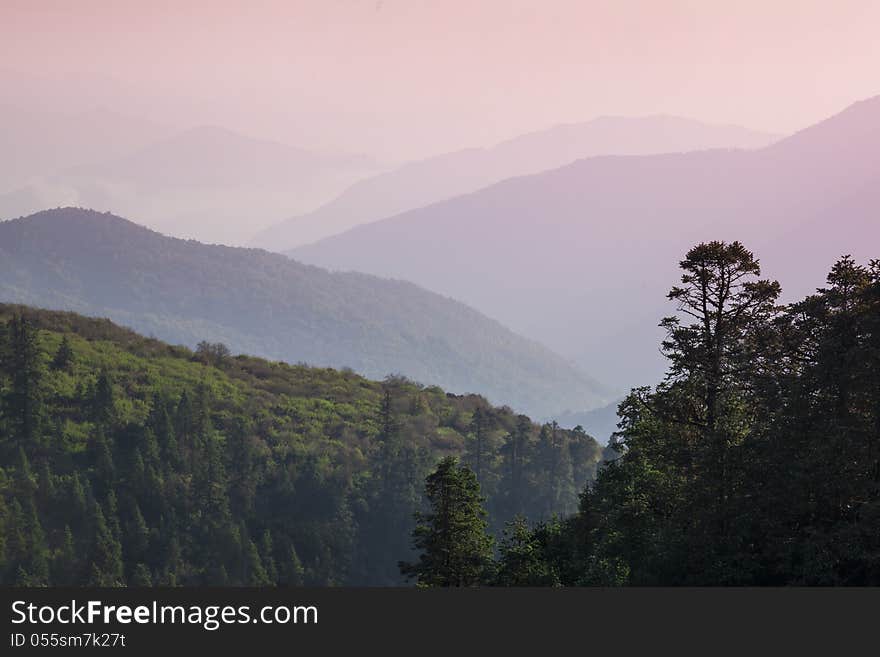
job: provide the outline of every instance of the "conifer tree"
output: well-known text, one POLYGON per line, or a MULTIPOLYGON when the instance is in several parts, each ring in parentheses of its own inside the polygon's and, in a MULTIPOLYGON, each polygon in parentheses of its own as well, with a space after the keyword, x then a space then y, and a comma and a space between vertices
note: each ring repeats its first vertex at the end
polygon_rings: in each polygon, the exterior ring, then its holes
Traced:
POLYGON ((135 568, 129 583, 130 587, 153 587, 153 579, 149 569, 144 563, 138 563, 135 568))
POLYGON ((268 576, 256 545, 248 536, 242 536, 244 552, 243 554, 242 575, 241 583, 246 586, 267 586, 272 584, 268 576))
POLYGON ((526 415, 518 415, 513 431, 509 433, 501 450, 503 466, 501 485, 504 495, 504 518, 513 518, 524 513, 525 509, 524 501, 527 495, 526 464, 528 459, 530 435, 532 430, 532 423, 526 415))
POLYGON ((485 485, 484 474, 484 469, 487 447, 487 438, 489 419, 481 406, 477 406, 474 411, 473 416, 468 428, 468 434, 469 438, 465 449, 466 461, 473 470, 482 487, 485 485))
POLYGON ((49 552, 45 534, 33 498, 28 504, 29 508, 25 510, 27 521, 27 555, 22 566, 28 574, 28 587, 49 586, 49 552))
POLYGON ((265 569, 268 581, 273 585, 277 583, 278 579, 278 570, 276 564, 272 539, 270 530, 266 529, 262 536, 260 547, 260 556, 265 569))
POLYGON ((282 578, 279 583, 283 585, 293 587, 304 585, 305 570, 294 546, 291 545, 289 551, 287 560, 285 561, 281 570, 282 578))
POLYGON ((704 534, 713 536, 716 544, 697 548, 702 552, 723 550, 731 534, 732 496, 735 488, 729 454, 731 447, 742 439, 736 428, 740 426, 733 415, 743 402, 744 384, 760 361, 755 351, 757 332, 771 320, 777 311, 776 302, 781 290, 779 282, 761 279, 760 262, 739 242, 726 243, 715 241, 694 246, 681 262, 681 285, 672 288, 667 297, 676 303, 680 316, 666 317, 661 324, 667 331, 668 336, 662 345, 670 364, 667 380, 678 387, 689 400, 675 405, 671 420, 695 427, 698 437, 692 465, 705 471, 704 484, 691 492, 711 526, 704 527, 704 534))
POLYGON ((419 586, 428 587, 475 586, 487 581, 492 562, 493 539, 486 531, 487 524, 478 482, 474 473, 466 466, 460 466, 454 456, 442 459, 435 471, 426 478, 425 492, 430 508, 428 512, 415 514, 417 525, 412 534, 414 548, 421 553, 416 563, 401 562, 399 568, 407 578, 415 578, 419 586))
POLYGON ((69 371, 73 364, 74 357, 74 353, 68 337, 65 333, 61 341, 51 364, 51 369, 56 370, 69 371))
POLYGON ((2 407, 9 433, 7 440, 15 447, 23 447, 31 452, 39 439, 43 421, 43 408, 41 386, 43 374, 42 356, 37 341, 37 332, 28 320, 21 315, 15 315, 10 321, 7 327, 8 340, 7 355, 10 378, 8 389, 3 395, 2 407))
POLYGON ((121 586, 123 582, 123 573, 122 550, 119 542, 108 526, 105 516, 100 504, 95 501, 92 505, 91 523, 93 535, 91 555, 90 575, 89 579, 92 586, 110 587, 121 586))
POLYGON ((70 586, 77 582, 79 573, 78 558, 74 537, 69 525, 65 525, 61 544, 56 553, 53 560, 52 570, 53 576, 53 584, 60 586, 70 586))
POLYGON ((105 427, 109 427, 113 422, 115 415, 115 398, 113 386, 109 373, 102 370, 95 384, 92 399, 92 411, 95 422, 105 427))

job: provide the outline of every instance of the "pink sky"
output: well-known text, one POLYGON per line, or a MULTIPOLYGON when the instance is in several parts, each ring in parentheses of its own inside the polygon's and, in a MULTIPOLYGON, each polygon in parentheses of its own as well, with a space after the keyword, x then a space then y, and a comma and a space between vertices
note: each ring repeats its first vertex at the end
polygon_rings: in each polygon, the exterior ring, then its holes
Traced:
POLYGON ((10 93, 2 103, 39 103, 55 109, 81 109, 94 104, 182 126, 213 123, 314 148, 366 152, 393 159, 410 158, 498 140, 562 122, 584 121, 599 115, 674 114, 777 132, 791 132, 836 112, 856 100, 880 93, 880 2, 849 0, 817 2, 808 0, 662 1, 380 0, 329 0, 264 2, 176 1, 172 2, 3 0, 0 4, 0 81, 10 93))

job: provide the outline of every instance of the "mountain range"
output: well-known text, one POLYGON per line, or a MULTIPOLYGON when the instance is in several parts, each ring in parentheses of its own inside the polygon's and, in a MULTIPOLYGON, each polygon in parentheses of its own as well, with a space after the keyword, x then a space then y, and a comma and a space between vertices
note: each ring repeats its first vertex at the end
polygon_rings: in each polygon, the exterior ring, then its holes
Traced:
POLYGON ((7 218, 29 214, 50 207, 75 205, 117 212, 164 233, 216 243, 242 244, 256 232, 294 211, 302 211, 316 207, 359 179, 379 171, 381 166, 367 156, 318 153, 267 140, 257 139, 214 125, 180 130, 105 111, 93 111, 67 115, 46 113, 30 116, 13 108, 0 108, 0 118, 9 118, 8 129, 0 139, 5 152, 17 154, 0 165, 0 217, 7 218))
POLYGON ((40 109, 34 105, 23 106, 0 104, 0 119, 4 128, 0 132, 0 149, 3 153, 15 155, 0 158, 0 194, 6 194, 42 177, 52 175, 72 167, 109 161, 168 137, 176 131, 173 127, 100 108, 77 111, 55 112, 40 109))
POLYGON ((263 230, 251 241, 251 245, 274 250, 281 250, 309 243, 346 230, 356 225, 377 220, 476 190, 506 178, 536 173, 561 166, 587 156, 616 154, 623 155, 689 151, 713 148, 756 148, 774 141, 777 136, 728 125, 714 125, 671 116, 651 116, 637 118, 603 117, 587 122, 562 125, 516 137, 490 148, 473 148, 428 158, 358 181, 333 200, 306 214, 297 216, 263 230))
POLYGON ((222 342, 236 352, 321 366, 348 367, 375 379, 394 373, 460 393, 475 392, 520 411, 548 418, 566 411, 592 408, 608 402, 604 388, 560 357, 535 342, 519 336, 463 304, 404 282, 365 275, 333 273, 261 250, 208 245, 164 236, 111 214, 66 207, 0 223, 0 300, 105 317, 164 340, 192 346, 202 340, 222 342))
POLYGON ((856 258, 870 258, 880 235, 880 96, 857 103, 837 115, 768 146, 752 150, 725 149, 640 156, 588 157, 551 171, 509 179, 483 189, 365 225, 289 252, 298 260, 338 270, 352 270, 405 279, 460 300, 562 354, 574 358, 599 379, 622 389, 655 381, 665 369, 658 348, 662 336, 657 321, 675 310, 665 300, 666 291, 679 280, 676 263, 695 242, 717 239, 743 241, 764 262, 764 275, 780 279, 787 298, 798 298, 824 283, 827 263, 854 249, 856 258))

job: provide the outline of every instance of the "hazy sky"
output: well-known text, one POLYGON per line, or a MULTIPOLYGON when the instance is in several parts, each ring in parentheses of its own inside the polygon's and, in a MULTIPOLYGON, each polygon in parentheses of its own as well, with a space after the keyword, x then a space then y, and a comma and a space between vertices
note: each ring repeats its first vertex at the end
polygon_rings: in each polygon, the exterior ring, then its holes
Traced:
POLYGON ((313 148, 363 152, 397 160, 474 145, 484 145, 527 131, 608 114, 633 115, 667 113, 779 132, 793 131, 880 91, 880 3, 875 0, 600 1, 506 0, 329 0, 262 2, 175 0, 171 2, 0 0, 0 81, 5 91, 1 103, 30 103, 56 109, 77 110, 97 105, 181 126, 212 123, 313 148))

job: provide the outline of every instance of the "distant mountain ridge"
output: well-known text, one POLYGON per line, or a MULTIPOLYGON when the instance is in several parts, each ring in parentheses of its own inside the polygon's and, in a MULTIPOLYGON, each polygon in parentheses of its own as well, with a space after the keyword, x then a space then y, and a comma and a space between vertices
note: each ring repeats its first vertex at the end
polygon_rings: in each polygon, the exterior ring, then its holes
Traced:
POLYGON ((870 247, 880 239, 880 103, 880 97, 858 102, 834 117, 766 147, 753 150, 719 150, 639 156, 607 156, 582 159, 553 171, 506 180, 478 191, 385 219, 289 252, 295 258, 335 270, 353 270, 401 278, 464 301, 515 330, 575 359, 600 379, 621 388, 650 383, 662 376, 664 368, 657 346, 662 338, 657 321, 675 310, 664 298, 679 276, 674 263, 696 242, 715 239, 741 240, 761 258, 765 275, 780 279, 787 298, 799 298, 824 283, 826 263, 856 248, 856 258, 874 257, 870 247))
POLYGON ((264 231, 251 241, 252 245, 278 251, 309 243, 353 227, 474 191, 504 179, 553 169, 587 156, 615 154, 619 155, 690 151, 712 148, 753 148, 767 145, 778 137, 735 126, 716 125, 670 116, 649 116, 640 118, 601 117, 584 123, 566 124, 516 137, 489 148, 467 149, 412 162, 401 167, 357 182, 333 200, 314 211, 285 221, 264 231))
POLYGON ((33 180, 63 171, 72 167, 93 164, 114 159, 170 136, 176 131, 173 127, 99 108, 87 111, 67 112, 44 111, 31 106, 22 107, 0 103, 0 152, 16 156, 0 158, 0 195, 10 193, 33 180))
MULTIPOLYGON (((115 130, 109 124, 106 136, 97 125, 87 144, 74 138, 76 123, 58 137, 58 164, 46 170, 45 157, 34 162, 28 179, 11 188, 0 180, 0 217, 7 218, 29 214, 50 207, 74 205, 112 211, 129 216, 152 228, 175 236, 217 243, 242 244, 261 228, 272 224, 295 208, 302 210, 313 208, 359 179, 382 169, 370 157, 344 154, 329 155, 245 135, 217 126, 203 126, 182 130, 141 128, 131 119, 115 130), (127 141, 120 134, 128 124, 133 126, 127 141), (82 152, 82 160, 75 160, 78 145, 82 152), (42 161, 43 170, 33 170, 42 161)), ((23 158, 36 149, 34 136, 12 139, 23 158)))
POLYGON ((113 215, 67 207, 0 223, 0 300, 102 316, 165 340, 193 346, 200 340, 222 341, 235 351, 292 362, 303 361, 320 366, 349 367, 374 379, 397 373, 456 392, 477 392, 496 402, 541 417, 598 406, 607 401, 604 388, 541 345, 521 337, 461 303, 421 289, 410 283, 357 274, 338 274, 292 261, 284 256, 251 249, 216 246, 166 237, 113 215))

